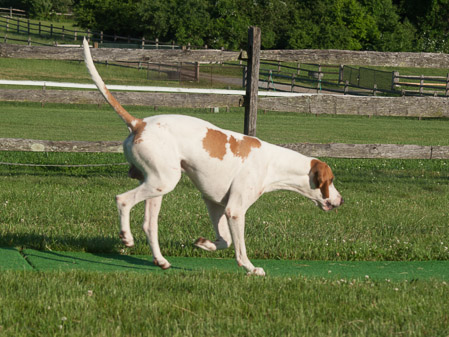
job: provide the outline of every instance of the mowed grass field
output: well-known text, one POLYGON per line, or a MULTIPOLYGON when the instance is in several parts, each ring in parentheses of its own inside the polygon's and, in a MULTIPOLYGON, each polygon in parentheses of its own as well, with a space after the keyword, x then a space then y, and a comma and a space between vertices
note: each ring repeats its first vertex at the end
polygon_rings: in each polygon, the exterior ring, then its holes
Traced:
MULTIPOLYGON (((40 336, 57 335, 80 336, 206 336, 260 336, 264 335, 365 336, 445 336, 449 334, 448 284, 442 279, 396 281, 392 280, 307 278, 303 276, 259 278, 210 270, 203 272, 187 272, 159 274, 82 272, 24 272, 2 271, 0 275, 0 334, 7 336, 40 336)), ((246 239, 249 257, 253 259, 396 261, 449 260, 449 160, 366 160, 322 158, 333 168, 336 186, 347 201, 337 212, 324 213, 302 196, 289 192, 275 192, 264 195, 247 213, 246 239)), ((137 182, 127 178, 127 166, 85 167, 33 167, 0 165, 0 246, 57 251, 133 254, 151 254, 140 227, 143 219, 143 205, 136 206, 131 215, 136 246, 130 249, 122 246, 118 237, 118 220, 114 196, 136 186, 137 182)), ((258 137, 274 143, 305 142, 393 143, 431 145, 448 145, 449 121, 375 117, 315 116, 267 112, 258 116, 258 137)), ((109 107, 29 104, 0 103, 0 137, 64 140, 120 140, 127 136, 126 127, 109 107)), ((193 243, 198 236, 213 238, 213 233, 201 195, 184 176, 175 190, 164 198, 160 219, 160 241, 163 254, 167 256, 234 258, 233 249, 210 253, 193 248, 193 243)), ((0 162, 39 164, 112 164, 125 162, 122 154, 86 154, 1 152, 0 162)), ((225 113, 213 114, 206 110, 159 109, 127 107, 133 114, 140 117, 161 113, 183 113, 206 119, 220 126, 238 131, 243 130, 243 113, 241 109, 225 113)))

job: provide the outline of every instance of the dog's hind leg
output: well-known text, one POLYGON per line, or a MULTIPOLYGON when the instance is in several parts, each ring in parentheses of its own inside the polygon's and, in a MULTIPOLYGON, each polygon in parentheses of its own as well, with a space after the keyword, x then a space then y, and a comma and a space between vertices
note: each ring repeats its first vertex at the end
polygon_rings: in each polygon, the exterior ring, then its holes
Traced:
POLYGON ((198 238, 194 244, 198 247, 208 251, 213 251, 228 248, 232 243, 232 238, 230 233, 228 224, 227 219, 224 213, 224 207, 211 201, 207 199, 204 199, 207 208, 209 213, 210 218, 213 224, 216 235, 216 239, 213 243, 209 240, 202 237, 198 238))
POLYGON ((132 247, 134 244, 134 240, 131 233, 130 226, 130 210, 138 203, 145 200, 160 197, 174 189, 180 178, 181 174, 180 170, 175 172, 166 170, 164 175, 159 174, 152 177, 147 177, 137 188, 116 196, 116 200, 120 219, 120 236, 124 244, 128 247, 132 247))
POLYGON ((161 206, 162 200, 162 196, 145 200, 145 214, 143 226, 143 229, 145 233, 153 255, 153 260, 154 264, 164 269, 168 269, 171 265, 162 255, 160 249, 158 239, 158 218, 161 206))

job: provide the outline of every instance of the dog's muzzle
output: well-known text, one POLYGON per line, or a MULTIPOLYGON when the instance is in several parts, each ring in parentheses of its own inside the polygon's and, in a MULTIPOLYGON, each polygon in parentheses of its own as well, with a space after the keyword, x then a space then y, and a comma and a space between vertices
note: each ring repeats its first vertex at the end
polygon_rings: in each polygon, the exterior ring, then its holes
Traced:
POLYGON ((344 199, 340 197, 340 201, 339 203, 335 205, 330 202, 329 200, 326 200, 324 204, 323 204, 321 208, 325 211, 329 211, 335 208, 340 206, 344 203, 344 199))

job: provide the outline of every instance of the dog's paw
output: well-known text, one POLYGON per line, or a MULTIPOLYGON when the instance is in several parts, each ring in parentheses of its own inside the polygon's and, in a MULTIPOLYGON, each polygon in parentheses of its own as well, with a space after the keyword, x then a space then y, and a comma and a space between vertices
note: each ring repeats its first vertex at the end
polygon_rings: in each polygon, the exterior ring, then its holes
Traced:
POLYGON ((154 265, 158 266, 162 269, 165 270, 171 267, 171 265, 167 260, 163 259, 159 261, 155 259, 153 261, 154 265))
POLYGON ((215 244, 213 243, 209 240, 202 237, 200 237, 195 241, 194 245, 197 247, 207 251, 214 251, 217 249, 215 244))
POLYGON ((128 234, 122 231, 121 231, 119 235, 119 236, 121 239, 123 244, 127 247, 133 247, 134 245, 134 240, 131 234, 129 232, 128 234))
POLYGON ((246 274, 248 275, 264 276, 266 275, 264 269, 262 268, 257 267, 255 268, 251 271, 246 274))

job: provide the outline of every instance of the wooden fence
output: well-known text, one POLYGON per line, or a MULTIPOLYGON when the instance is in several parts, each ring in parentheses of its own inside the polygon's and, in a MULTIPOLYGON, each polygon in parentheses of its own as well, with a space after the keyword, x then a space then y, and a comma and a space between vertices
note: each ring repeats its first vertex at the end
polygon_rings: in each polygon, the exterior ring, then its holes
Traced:
POLYGON ((26 11, 10 7, 8 8, 0 8, 0 15, 6 15, 10 17, 8 18, 13 18, 13 16, 20 17, 25 17, 27 16, 26 11))
MULTIPOLYGON (((299 152, 305 155, 316 157, 355 158, 361 158, 374 159, 378 158, 415 159, 449 159, 449 146, 428 146, 408 145, 386 144, 344 144, 340 143, 324 144, 302 143, 294 144, 279 144, 279 145, 299 152)), ((0 138, 0 151, 23 151, 46 152, 90 152, 119 153, 123 152, 121 141, 105 141, 97 142, 75 141, 52 141, 25 139, 7 138, 0 138)))
MULTIPOLYGON (((258 100, 259 109, 279 111, 296 111, 317 114, 325 113, 371 115, 385 115, 425 117, 449 117, 449 106, 448 98, 421 97, 359 97, 339 95, 306 95, 298 97, 265 97, 258 100)), ((301 50, 299 51, 260 51, 260 59, 306 63, 335 64, 380 65, 399 67, 426 67, 449 68, 449 56, 445 54, 421 53, 399 53, 355 52, 332 50, 323 51, 315 50, 301 50)), ((299 150, 306 154, 324 156, 375 158, 448 158, 449 147, 423 147, 414 145, 342 144, 304 144, 287 146, 299 150)), ((92 56, 97 61, 166 62, 203 62, 207 63, 231 61, 246 59, 246 53, 220 50, 148 50, 138 49, 133 51, 120 49, 92 49, 92 56)), ((178 105, 198 107, 206 104, 216 106, 248 106, 247 96, 234 96, 220 97, 216 95, 206 97, 190 94, 177 95, 165 93, 117 93, 117 98, 124 104, 166 105, 174 106, 178 105)), ((98 92, 80 92, 56 90, 12 90, 2 89, 0 93, 0 100, 32 100, 42 102, 61 102, 80 103, 103 102, 98 92)), ((61 48, 0 44, 0 57, 15 58, 72 60, 82 60, 82 50, 78 48, 61 48)))
POLYGON ((55 44, 62 43, 73 43, 80 44, 84 36, 93 41, 98 42, 100 46, 107 43, 116 45, 124 44, 128 48, 134 48, 175 49, 182 48, 173 42, 169 43, 161 43, 157 38, 154 40, 146 40, 145 37, 139 38, 121 36, 117 35, 104 34, 103 31, 98 31, 71 29, 65 28, 65 26, 60 27, 51 23, 47 25, 40 22, 34 23, 28 19, 0 16, 0 27, 4 28, 6 33, 3 38, 4 42, 11 40, 18 40, 13 38, 8 38, 8 33, 27 35, 28 41, 28 45, 32 45, 32 43, 39 45, 45 45, 37 41, 32 42, 32 37, 36 38, 43 37, 56 40, 55 44))
MULTIPOLYGON (((294 62, 318 64, 334 64, 370 66, 438 68, 449 69, 449 54, 435 53, 407 53, 333 50, 260 50, 260 59, 285 62, 294 62)), ((92 49, 92 55, 95 61, 99 61, 154 62, 201 62, 208 63, 247 60, 247 53, 243 51, 233 51, 202 49, 185 49, 165 50, 137 49, 132 51, 125 49, 100 49, 92 49)), ((83 60, 81 48, 56 48, 48 46, 27 46, 2 43, 0 47, 0 57, 11 58, 68 60, 83 60)))
POLYGON ((416 96, 449 96, 449 73, 445 76, 421 76, 400 75, 399 71, 386 71, 362 67, 354 67, 343 65, 307 64, 299 63, 295 66, 282 64, 278 62, 261 62, 260 83, 259 88, 268 90, 294 92, 302 92, 308 88, 310 92, 323 93, 339 93, 352 95, 373 96, 384 93, 399 96, 411 95, 416 96))
MULTIPOLYGON (((259 110, 307 113, 316 115, 325 114, 337 114, 379 116, 396 116, 426 118, 449 118, 449 98, 433 97, 367 97, 343 95, 304 95, 295 97, 259 97, 258 106, 259 110)), ((164 106, 195 108, 234 107, 241 107, 246 105, 245 95, 196 94, 190 93, 119 92, 113 93, 123 105, 135 105, 155 107, 164 106)), ((43 106, 47 103, 86 104, 104 104, 104 98, 96 91, 15 89, 0 89, 0 101, 40 102, 43 106)))

